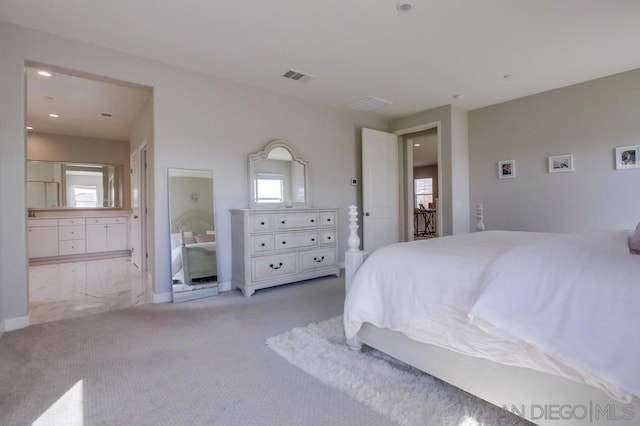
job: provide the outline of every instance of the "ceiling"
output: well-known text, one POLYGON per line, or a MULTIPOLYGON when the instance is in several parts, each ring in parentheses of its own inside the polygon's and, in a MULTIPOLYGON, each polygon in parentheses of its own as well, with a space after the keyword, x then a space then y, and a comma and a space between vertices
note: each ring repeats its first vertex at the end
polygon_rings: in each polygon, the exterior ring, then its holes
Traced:
POLYGON ((413 167, 429 166, 438 164, 438 141, 437 132, 430 130, 425 132, 421 132, 413 135, 409 135, 405 137, 408 143, 413 144, 413 167))
POLYGON ((396 11, 396 0, 327 0, 317 1, 279 0, 242 2, 235 0, 116 0, 104 1, 68 0, 0 0, 0 20, 157 60, 340 108, 368 94, 393 103, 374 112, 386 118, 394 118, 450 103, 468 110, 640 67, 640 55, 636 55, 640 39, 640 0, 414 0, 415 9, 404 13, 396 11), (308 82, 297 82, 280 77, 290 68, 316 76, 308 82), (453 99, 455 94, 463 94, 463 99, 453 99))
POLYGON ((27 126, 33 127, 33 131, 114 140, 129 141, 132 123, 151 93, 150 89, 139 88, 72 76, 52 71, 52 77, 44 77, 37 74, 38 69, 27 67, 27 126), (49 113, 59 114, 60 118, 50 118, 49 113), (102 113, 111 114, 111 117, 103 117, 102 113))

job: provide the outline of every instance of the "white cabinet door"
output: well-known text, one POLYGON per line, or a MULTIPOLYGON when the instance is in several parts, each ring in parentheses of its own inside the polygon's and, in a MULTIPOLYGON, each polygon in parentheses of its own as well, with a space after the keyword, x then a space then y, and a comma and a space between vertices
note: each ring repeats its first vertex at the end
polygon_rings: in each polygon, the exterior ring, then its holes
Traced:
POLYGON ((101 224, 94 224, 90 225, 86 225, 86 252, 89 253, 99 252, 103 252, 108 250, 107 241, 107 225, 101 224))
POLYGON ((107 227, 107 251, 128 250, 127 239, 127 224, 108 224, 107 227))
POLYGON ((58 226, 32 227, 28 228, 28 243, 29 257, 32 258, 54 256, 58 255, 58 226))

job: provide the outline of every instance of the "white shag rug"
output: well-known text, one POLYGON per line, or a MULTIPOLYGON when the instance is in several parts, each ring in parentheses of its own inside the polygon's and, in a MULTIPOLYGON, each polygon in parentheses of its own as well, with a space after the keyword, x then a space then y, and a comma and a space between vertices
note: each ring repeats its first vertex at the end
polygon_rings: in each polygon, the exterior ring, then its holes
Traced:
POLYGON ((266 344, 285 359, 321 381, 342 391, 381 414, 402 425, 501 426, 523 426, 532 424, 523 419, 471 395, 376 350, 365 347, 362 352, 350 351, 346 345, 342 320, 340 316, 314 324, 297 328, 283 334, 268 338, 266 344))

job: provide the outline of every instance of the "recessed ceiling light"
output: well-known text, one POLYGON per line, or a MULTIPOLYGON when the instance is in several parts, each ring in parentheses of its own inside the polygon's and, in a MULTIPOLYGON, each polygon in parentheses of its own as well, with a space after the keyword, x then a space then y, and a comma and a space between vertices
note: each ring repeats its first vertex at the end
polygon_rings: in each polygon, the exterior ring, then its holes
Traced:
POLYGON ((463 99, 464 97, 464 95, 462 94, 457 94, 453 95, 453 98, 456 99, 463 99))
POLYGON ((33 127, 31 126, 26 126, 26 130, 31 131, 33 130, 33 127))
POLYGON ((505 74, 502 76, 504 79, 508 79, 512 77, 512 75, 510 74, 505 74))
POLYGON ((59 118, 60 116, 59 114, 55 113, 49 113, 48 116, 52 118, 59 118))
POLYGON ((410 2, 400 1, 402 2, 397 3, 397 10, 401 12, 407 12, 413 9, 414 8, 414 4, 410 2))
POLYGON ((51 77, 52 75, 51 73, 45 70, 41 70, 36 73, 39 75, 45 77, 51 77))
POLYGON ((420 143, 414 143, 413 147, 414 146, 415 147, 419 147, 420 145, 420 143))

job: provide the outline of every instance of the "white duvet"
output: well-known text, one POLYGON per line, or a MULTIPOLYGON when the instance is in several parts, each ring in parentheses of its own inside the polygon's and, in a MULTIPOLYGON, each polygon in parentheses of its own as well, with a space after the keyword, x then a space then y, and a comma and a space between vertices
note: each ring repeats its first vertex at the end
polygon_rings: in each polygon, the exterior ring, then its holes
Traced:
POLYGON ((491 334, 527 342, 540 348, 545 352, 587 374, 595 376, 615 385, 625 393, 640 397, 640 256, 630 254, 626 242, 629 231, 608 231, 587 235, 567 235, 514 248, 500 256, 488 265, 481 279, 481 294, 470 315, 478 325, 491 334))
MULTIPOLYGON (((593 243, 601 253, 613 249, 610 261, 637 272, 616 272, 610 277, 623 283, 601 290, 594 290, 591 301, 567 296, 575 291, 575 285, 558 290, 550 283, 546 295, 537 288, 540 274, 562 276, 549 271, 552 264, 578 271, 590 265, 577 266, 551 253, 550 246, 568 252, 572 250, 561 243, 576 237, 553 234, 522 232, 488 231, 451 237, 397 244, 382 248, 373 253, 357 272, 345 300, 344 322, 346 338, 353 339, 364 322, 401 332, 414 340, 446 348, 463 354, 486 358, 499 363, 529 368, 597 386, 616 398, 624 399, 627 393, 638 395, 640 356, 630 357, 626 347, 640 348, 640 337, 638 333, 639 313, 626 318, 638 320, 621 332, 604 326, 611 314, 606 307, 623 303, 640 304, 639 256, 628 255, 625 233, 610 233, 609 246, 597 241, 593 243), (613 346, 601 349, 612 370, 622 371, 636 360, 635 369, 625 371, 632 376, 623 381, 602 370, 604 362, 596 369, 587 369, 584 364, 550 350, 542 343, 546 334, 547 341, 556 342, 557 333, 573 335, 563 346, 572 347, 577 339, 583 339, 582 346, 575 346, 576 357, 587 345, 596 346, 605 343, 613 346), (586 326, 580 326, 582 319, 567 321, 570 312, 593 314, 586 326), (537 315, 543 327, 537 335, 531 330, 537 327, 535 321, 529 327, 527 323, 537 315), (537 246, 549 258, 536 261, 532 252, 537 246), (545 306, 547 299, 563 299, 545 306), (601 307, 591 306, 596 302, 595 294, 601 307), (503 269, 508 270, 506 274, 496 273, 503 269), (599 333, 610 334, 600 339, 599 333), (535 335, 541 340, 528 340, 535 335), (625 337, 636 339, 631 344, 625 337), (621 301, 608 301, 608 297, 621 301), (469 320, 471 312, 475 322, 469 320), (528 334, 522 334, 521 326, 528 334)), ((628 314, 625 308, 618 312, 620 321, 628 314)), ((583 271, 587 275, 593 272, 588 268, 583 271)))

